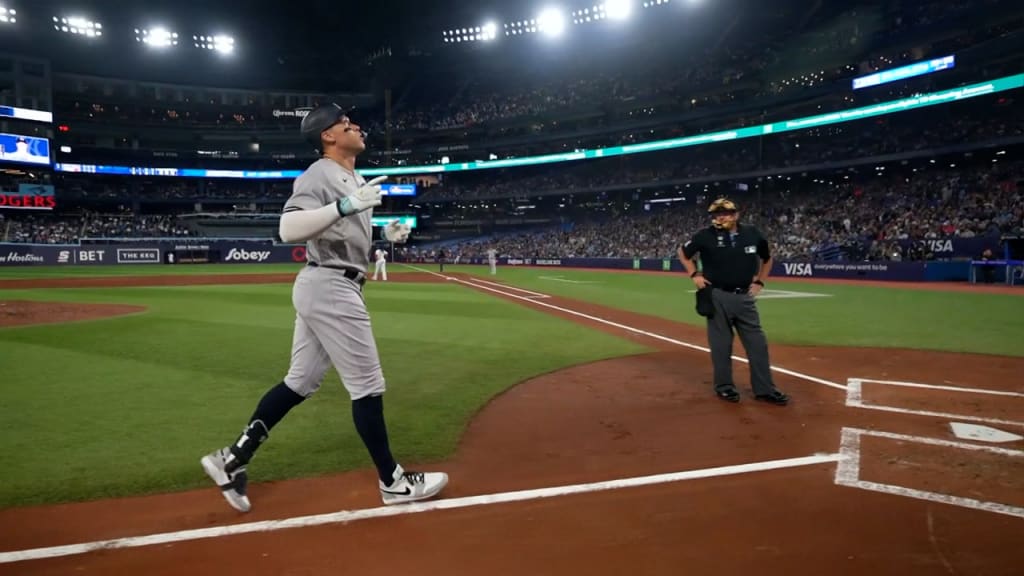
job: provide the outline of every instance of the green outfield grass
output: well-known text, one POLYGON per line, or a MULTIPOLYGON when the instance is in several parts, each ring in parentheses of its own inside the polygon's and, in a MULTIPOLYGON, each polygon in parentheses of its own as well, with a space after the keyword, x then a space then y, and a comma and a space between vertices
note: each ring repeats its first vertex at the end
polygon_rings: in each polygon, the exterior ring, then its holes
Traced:
MULTIPOLYGON (((1018 295, 977 294, 844 284, 769 282, 770 289, 825 294, 829 297, 781 299, 762 299, 758 306, 769 341, 801 345, 868 346, 913 348, 1024 356, 1024 299, 1018 295)), ((468 272, 484 279, 495 279, 539 292, 582 300, 631 311, 703 326, 705 321, 694 312, 693 283, 683 274, 625 274, 600 271, 504 267, 493 278, 483 266, 446 267, 446 271, 468 272)), ((437 266, 423 265, 423 269, 437 271, 437 266)))
MULTIPOLYGON (((197 461, 203 454, 234 440, 265 390, 280 381, 287 369, 293 322, 289 283, 264 285, 0 291, 0 298, 141 304, 150 308, 147 313, 121 318, 56 325, 0 329, 0 362, 5 399, 0 405, 0 458, 4 463, 0 507, 186 489, 208 485, 197 461)), ((641 346, 453 285, 379 283, 366 292, 389 389, 385 405, 396 455, 404 462, 439 460, 452 452, 469 418, 494 395, 529 377, 570 365, 645 351, 641 346)), ((303 404, 276 429, 253 465, 254 481, 299 477, 372 466, 351 422, 349 401, 332 369, 321 392, 303 404)), ((256 267, 236 266, 233 270, 252 272, 256 267)), ((209 265, 198 272, 215 272, 209 265)))

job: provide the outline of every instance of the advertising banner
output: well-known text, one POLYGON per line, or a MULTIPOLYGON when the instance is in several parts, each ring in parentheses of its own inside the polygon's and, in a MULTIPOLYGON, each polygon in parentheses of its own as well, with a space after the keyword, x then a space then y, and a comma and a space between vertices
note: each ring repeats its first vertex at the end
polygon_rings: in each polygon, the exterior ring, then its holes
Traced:
POLYGON ((13 266, 42 265, 55 264, 57 252, 53 247, 21 244, 6 244, 0 244, 0 266, 13 266))
POLYGON ((56 207, 54 188, 52 185, 30 184, 19 184, 18 192, 11 192, 0 190, 0 209, 34 210, 49 211, 56 207))
POLYGON ((784 277, 857 279, 904 281, 925 281, 926 262, 890 262, 886 261, 870 262, 788 262, 782 261, 774 263, 771 272, 773 276, 784 277))
MULTIPOLYGON (((211 240, 198 242, 182 241, 167 241, 135 244, 121 243, 74 245, 44 245, 0 243, 0 266, 47 265, 75 265, 220 263, 241 264, 306 263, 306 249, 304 245, 284 244, 256 241, 211 240)), ((805 278, 811 279, 820 278, 914 281, 962 279, 964 266, 957 266, 955 279, 949 273, 933 274, 928 267, 937 269, 959 263, 943 262, 800 262, 780 261, 773 264, 772 275, 776 277, 805 278)), ((499 258, 499 266, 564 267, 618 270, 683 271, 678 260, 617 258, 499 258)), ((427 258, 397 260, 431 265, 435 260, 427 258)), ((484 258, 461 259, 462 264, 486 264, 484 258)))

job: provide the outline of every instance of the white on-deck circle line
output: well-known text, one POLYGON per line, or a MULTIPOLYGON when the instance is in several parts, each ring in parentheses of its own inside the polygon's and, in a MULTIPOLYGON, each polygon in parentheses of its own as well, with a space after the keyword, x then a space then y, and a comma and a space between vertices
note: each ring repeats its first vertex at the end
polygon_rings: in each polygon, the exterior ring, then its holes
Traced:
POLYGON ((799 467, 838 462, 841 456, 837 453, 831 453, 693 470, 589 483, 429 501, 425 502, 330 513, 172 532, 10 552, 0 552, 0 564, 82 554, 93 551, 148 546, 251 533, 352 522, 360 520, 460 508, 516 502, 678 482, 682 481, 799 467))
MULTIPOLYGON (((693 344, 588 314, 567 308, 521 296, 479 284, 474 281, 468 281, 436 273, 432 271, 413 266, 405 265, 413 269, 425 272, 483 290, 489 291, 544 307, 579 317, 665 342, 703 352, 710 353, 710 349, 703 346, 693 344)), ((841 390, 847 390, 846 386, 827 380, 773 365, 770 370, 804 380, 841 390)), ((733 354, 732 359, 744 363, 749 363, 748 359, 733 354)))

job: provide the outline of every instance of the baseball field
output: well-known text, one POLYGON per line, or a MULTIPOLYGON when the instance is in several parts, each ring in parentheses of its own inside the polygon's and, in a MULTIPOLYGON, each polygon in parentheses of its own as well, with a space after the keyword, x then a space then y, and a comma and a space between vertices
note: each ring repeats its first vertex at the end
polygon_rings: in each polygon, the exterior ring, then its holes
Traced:
POLYGON ((794 398, 786 408, 758 403, 751 397, 739 340, 734 349, 741 404, 722 403, 711 393, 711 365, 689 278, 678 274, 530 268, 445 267, 391 264, 389 282, 368 282, 365 292, 388 386, 385 405, 395 455, 406 467, 449 471, 451 483, 439 501, 382 509, 368 457, 351 423, 348 400, 332 369, 321 391, 278 425, 250 468, 253 513, 241 515, 228 508, 198 466, 198 457, 235 439, 261 395, 287 372, 294 314, 289 293, 296 266, 219 266, 121 267, 10 268, 0 270, 0 462, 0 574, 200 573, 218 558, 235 557, 217 573, 318 574, 342 565, 351 571, 372 569, 390 540, 401 541, 388 568, 427 574, 703 573, 1015 574, 1024 558, 1024 332, 1024 290, 991 286, 913 285, 771 280, 759 303, 779 387, 794 398))

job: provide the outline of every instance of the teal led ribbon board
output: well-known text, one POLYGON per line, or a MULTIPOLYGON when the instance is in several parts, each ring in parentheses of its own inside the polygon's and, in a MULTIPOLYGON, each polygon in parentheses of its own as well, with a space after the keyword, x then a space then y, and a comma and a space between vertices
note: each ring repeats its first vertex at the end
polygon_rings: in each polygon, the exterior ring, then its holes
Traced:
POLYGON ((759 136, 853 121, 953 102, 1006 91, 1024 87, 1024 74, 1017 74, 986 82, 863 107, 739 129, 629 145, 529 157, 437 165, 361 169, 360 173, 367 176, 435 173, 502 168, 537 165, 675 149, 717 142, 737 140, 759 136))

